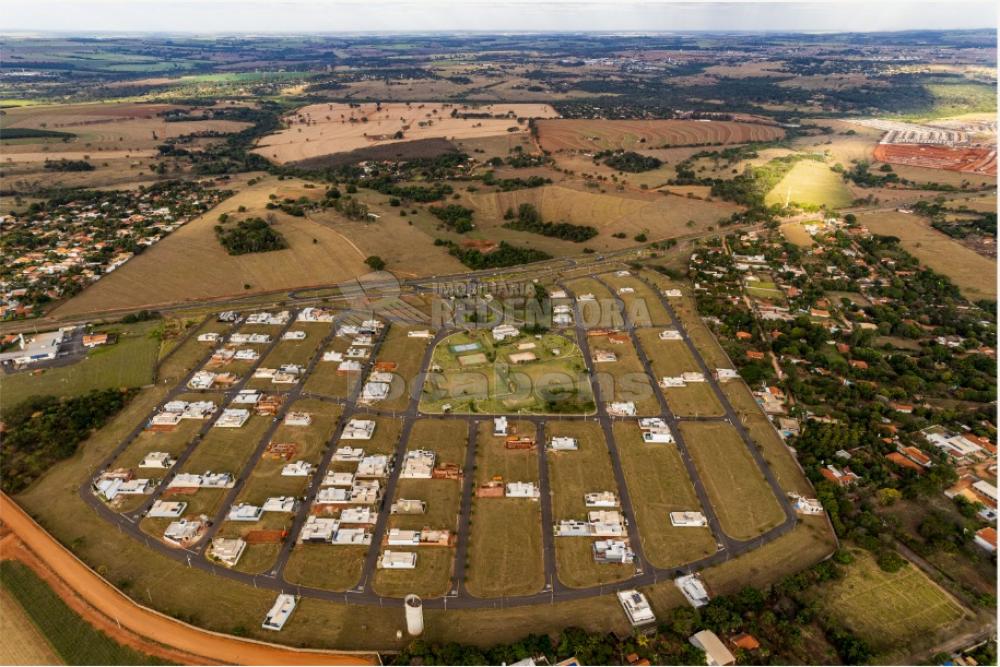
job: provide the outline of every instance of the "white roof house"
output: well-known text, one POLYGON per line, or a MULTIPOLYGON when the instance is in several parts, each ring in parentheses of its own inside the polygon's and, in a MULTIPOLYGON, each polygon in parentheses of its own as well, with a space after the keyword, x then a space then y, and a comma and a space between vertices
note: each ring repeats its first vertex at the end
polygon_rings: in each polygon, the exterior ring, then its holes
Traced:
POLYGON ((297 504, 296 499, 290 496, 282 496, 280 497, 271 497, 267 498, 262 506, 263 512, 276 512, 289 513, 294 512, 297 504))
POLYGON ((613 508, 618 506, 618 500, 616 494, 611 491, 604 491, 602 492, 596 492, 586 493, 584 497, 586 507, 613 508))
POLYGON ((681 334, 678 330, 674 329, 665 329, 659 333, 659 338, 662 340, 682 340, 681 334))
POLYGON ((506 484, 505 495, 509 498, 525 498, 535 500, 540 499, 540 490, 533 482, 511 482, 506 484))
POLYGON ((391 546, 418 546, 420 542, 420 531, 410 530, 405 530, 393 528, 388 531, 387 544, 391 546))
POLYGON ((362 364, 358 361, 349 359, 342 362, 338 365, 338 373, 360 373, 362 369, 362 364))
POLYGON ((222 428, 239 428, 243 426, 250 417, 250 412, 246 409, 227 408, 223 410, 222 414, 214 422, 213 427, 222 428))
POLYGON ((367 455, 359 463, 356 473, 357 477, 387 477, 389 468, 389 461, 387 455, 367 455))
POLYGON ((262 395, 260 391, 252 389, 242 389, 233 397, 232 402, 235 404, 243 404, 256 405, 262 397, 262 395))
POLYGON ((360 462, 364 457, 364 450, 361 448, 341 447, 336 449, 333 457, 333 461, 338 462, 360 462))
POLYGON ((375 525, 379 514, 370 507, 349 507, 342 510, 339 517, 341 525, 349 524, 375 525))
POLYGON ((176 459, 166 452, 150 452, 139 463, 139 468, 146 468, 169 469, 176 463, 176 459))
POLYGON ((345 356, 350 359, 362 359, 367 358, 370 352, 366 347, 352 346, 346 349, 345 356))
POLYGON ((300 460, 283 466, 281 474, 283 476, 296 477, 304 477, 310 475, 314 468, 313 464, 303 460, 300 460))
POLYGON ((379 562, 379 567, 385 569, 415 569, 417 560, 417 554, 413 552, 396 552, 385 549, 379 562))
POLYGON ((607 405, 607 413, 613 416, 635 416, 637 413, 636 407, 634 402, 612 402, 607 405))
POLYGON ((618 592, 617 596, 630 622, 634 627, 643 626, 655 623, 656 619, 651 607, 644 595, 636 590, 632 589, 618 592))
POLYGON ((187 506, 187 502, 180 502, 156 500, 148 512, 146 517, 155 518, 179 518, 184 512, 187 506))
POLYGON ((669 428, 663 428, 665 429, 649 430, 642 431, 642 436, 643 442, 650 444, 672 444, 675 440, 673 435, 669 428))
POLYGON ((681 376, 685 383, 705 382, 706 380, 705 375, 700 372, 692 372, 683 372, 681 376))
POLYGON ((343 362, 343 354, 340 352, 331 350, 327 351, 323 354, 322 360, 326 362, 343 362))
POLYGON ((176 412, 164 411, 155 415, 150 419, 149 426, 150 428, 163 427, 173 427, 180 423, 182 417, 180 413, 176 412))
POLYGON ((302 322, 308 322, 329 323, 333 321, 334 317, 333 311, 323 309, 314 307, 305 307, 298 313, 297 321, 302 322))
POLYGON ((588 522, 591 534, 598 537, 624 537, 626 533, 624 520, 618 511, 600 510, 588 511, 588 522))
POLYGON ((353 486, 355 481, 355 474, 351 472, 343 471, 328 470, 321 483, 321 486, 345 487, 349 488, 353 486))
POLYGON ((554 527, 554 535, 558 537, 588 537, 592 535, 592 527, 588 522, 577 520, 560 520, 554 527))
POLYGON ((364 384, 362 390, 359 400, 368 403, 373 403, 382 401, 388 398, 392 384, 385 382, 381 382, 369 381, 364 384))
POLYGON ((306 332, 303 330, 289 330, 284 333, 281 338, 282 340, 289 341, 306 340, 306 332))
POLYGON ((202 342, 215 343, 220 341, 222 337, 221 334, 213 332, 209 332, 201 334, 197 337, 198 342, 202 342))
POLYGON ((509 338, 514 338, 520 335, 520 330, 515 326, 508 324, 502 324, 492 328, 492 335, 494 340, 498 342, 503 341, 509 338))
POLYGON ((493 429, 493 435, 499 437, 507 435, 508 429, 508 420, 504 415, 493 419, 494 428, 493 429))
POLYGON ((261 518, 263 511, 261 507, 245 503, 240 503, 230 507, 227 517, 229 521, 257 521, 261 518))
POLYGON ((357 504, 373 504, 379 501, 381 494, 381 486, 379 480, 357 480, 350 491, 350 502, 357 504))
POLYGON ((339 523, 336 519, 325 517, 320 517, 313 515, 309 515, 306 520, 301 529, 298 538, 298 542, 308 542, 312 543, 323 542, 331 542, 335 533, 339 527, 339 523))
POLYGON ((277 597, 272 607, 268 612, 262 625, 263 629, 279 631, 283 628, 296 606, 296 598, 289 594, 281 593, 277 597))
POLYGON ((555 451, 578 451, 578 442, 576 438, 565 436, 555 436, 550 440, 549 445, 550 450, 555 451))
POLYGON ((180 519, 169 524, 164 533, 164 540, 170 543, 180 546, 191 541, 196 537, 205 525, 203 521, 199 520, 194 520, 180 519))
POLYGON ((706 588, 699 575, 695 573, 676 578, 674 582, 691 605, 697 608, 705 605, 710 601, 710 597, 706 588))
POLYGON ((210 550, 210 554, 213 558, 230 567, 232 567, 236 565, 244 552, 246 547, 246 542, 240 538, 231 538, 217 537, 212 540, 210 550))
POLYGON ((408 337, 413 338, 430 338, 433 336, 429 330, 412 330, 407 332, 408 337))
POLYGON ((412 499, 400 499, 391 504, 391 514, 424 514, 426 511, 426 502, 422 500, 412 499))
POLYGON ((705 516, 702 512, 690 511, 681 511, 679 512, 670 512, 669 516, 671 524, 676 527, 703 527, 707 526, 707 520, 705 516))
POLYGON ((312 416, 309 412, 289 411, 285 416, 283 421, 284 425, 301 427, 308 426, 312 423, 312 416))
POLYGON ((362 528, 342 528, 338 530, 333 539, 333 544, 338 545, 370 545, 373 536, 362 528))
POLYGON ((412 450, 406 452, 400 474, 400 478, 407 479, 431 479, 436 457, 435 453, 427 450, 412 450))
POLYGON ((725 382, 730 380, 737 379, 739 376, 736 370, 731 368, 716 368, 716 377, 719 382, 725 382))
POLYGON ((350 502, 351 494, 351 489, 342 487, 330 487, 322 487, 317 494, 315 500, 315 504, 346 504, 350 502))
POLYGON ((686 383, 682 376, 662 376, 657 384, 664 389, 685 387, 686 383))
POLYGON ((340 440, 368 440, 372 438, 376 425, 375 420, 355 419, 351 419, 345 427, 340 440))
POLYGON ((634 552, 626 541, 622 540, 599 540, 594 542, 592 547, 594 560, 599 563, 615 563, 626 564, 634 562, 635 558, 634 552))

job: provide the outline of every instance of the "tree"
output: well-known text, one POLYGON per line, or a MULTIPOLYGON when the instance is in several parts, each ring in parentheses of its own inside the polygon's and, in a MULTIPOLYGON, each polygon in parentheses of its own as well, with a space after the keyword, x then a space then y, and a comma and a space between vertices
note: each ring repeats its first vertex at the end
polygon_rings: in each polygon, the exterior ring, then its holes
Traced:
POLYGON ((373 255, 366 258, 365 263, 371 268, 376 271, 379 271, 384 269, 386 265, 385 261, 381 258, 373 255))

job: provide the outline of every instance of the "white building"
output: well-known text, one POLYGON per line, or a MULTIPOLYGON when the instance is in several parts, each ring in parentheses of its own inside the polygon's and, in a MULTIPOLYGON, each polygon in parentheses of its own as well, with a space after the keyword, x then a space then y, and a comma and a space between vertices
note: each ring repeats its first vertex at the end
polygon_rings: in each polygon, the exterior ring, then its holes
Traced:
POLYGON ((342 510, 339 517, 341 525, 347 524, 350 525, 373 525, 377 522, 378 514, 370 507, 350 507, 342 510))
POLYGON ((616 494, 611 491, 596 492, 586 493, 584 497, 586 507, 603 508, 614 508, 618 506, 618 500, 616 494))
POLYGON ((599 563, 628 564, 634 562, 635 556, 634 552, 626 541, 622 540, 599 540, 594 542, 592 547, 594 560, 599 563))
POLYGON ((339 522, 335 519, 331 518, 309 515, 299 534, 298 541, 304 543, 328 543, 332 541, 333 537, 339 526, 339 522))
POLYGON ((246 543, 242 538, 231 538, 217 537, 212 540, 210 554, 212 558, 230 567, 235 566, 245 551, 246 543))
POLYGON ((385 549, 379 562, 379 567, 385 569, 415 569, 417 560, 417 554, 413 552, 396 552, 385 549))
POLYGON ((250 417, 250 412, 246 409, 228 408, 223 410, 222 414, 217 418, 213 426, 219 428, 241 428, 250 417))
POLYGON ((736 664, 735 658, 715 633, 709 630, 703 630, 689 637, 689 643, 705 652, 707 666, 724 666, 736 664))
POLYGON ((507 435, 508 431, 508 420, 504 415, 493 419, 494 428, 493 429, 493 435, 497 437, 502 437, 507 435))
POLYGON ((341 447, 336 449, 333 457, 333 461, 338 462, 352 462, 356 463, 361 461, 364 457, 364 450, 361 448, 341 447))
POLYGON ((631 624, 635 627, 650 625, 655 623, 656 619, 651 607, 644 595, 636 590, 632 589, 618 592, 617 596, 631 624))
POLYGON ((706 588, 703 582, 697 573, 681 576, 674 580, 674 583, 691 605, 697 608, 704 606, 710 601, 710 597, 706 588))
POLYGON ((607 411, 609 415, 627 417, 635 416, 637 413, 636 407, 634 402, 612 402, 607 405, 607 411))
POLYGON ((357 477, 380 478, 388 476, 389 462, 387 455, 367 455, 359 463, 356 473, 357 477))
POLYGON ((659 338, 662 340, 682 340, 682 337, 680 331, 675 329, 665 329, 659 333, 659 338))
POLYGON ((305 340, 307 333, 303 330, 289 330, 283 334, 281 339, 285 341, 294 341, 305 340))
POLYGON ((410 530, 405 530, 393 528, 389 530, 386 543, 390 546, 419 546, 420 540, 420 531, 410 530))
POLYGON ((565 436, 556 436, 551 439, 549 443, 549 449, 553 451, 578 451, 578 442, 576 438, 565 436))
POLYGON ((156 500, 148 512, 146 516, 150 518, 180 518, 186 509, 187 503, 183 502, 179 502, 156 500))
POLYGON ((308 476, 313 472, 314 468, 313 464, 303 460, 300 460, 295 462, 287 464, 283 466, 281 475, 291 477, 304 477, 308 476))
POLYGON ((702 512, 690 511, 681 511, 679 512, 670 512, 669 516, 671 524, 676 527, 703 527, 707 526, 707 520, 705 516, 702 512))
POLYGON ((540 491, 534 483, 530 482, 511 482, 506 484, 505 495, 509 498, 523 498, 535 500, 540 499, 540 491))
POLYGON ((291 513, 295 511, 297 503, 295 498, 290 496, 282 496, 280 497, 271 497, 267 498, 262 506, 263 512, 272 512, 291 513))
POLYGON ((262 507, 244 503, 240 503, 230 507, 227 517, 229 521, 245 521, 254 522, 259 521, 263 513, 262 507))
POLYGON ((299 427, 303 427, 311 425, 312 421, 312 417, 310 413, 306 412, 291 411, 285 414, 283 421, 284 425, 299 427))
POLYGON ((354 473, 343 471, 328 470, 322 481, 321 486, 328 486, 349 488, 354 485, 355 477, 354 473))
POLYGON ((372 538, 371 534, 367 532, 362 528, 342 528, 338 530, 333 539, 333 544, 338 545, 345 545, 349 546, 356 545, 370 545, 372 538))
POLYGON ((400 478, 407 479, 431 479, 432 473, 436 459, 435 453, 427 450, 413 450, 405 453, 402 468, 400 472, 400 478))
POLYGON ((500 342, 511 338, 515 338, 520 335, 520 330, 515 326, 507 324, 502 324, 492 329, 492 334, 494 341, 500 342))
POLYGON ((372 438, 376 425, 375 420, 355 419, 351 419, 345 427, 340 439, 343 440, 368 440, 372 438))
POLYGON ((169 469, 176 463, 176 459, 166 452, 149 452, 140 462, 138 467, 143 468, 169 469))
POLYGON ((716 368, 716 377, 719 382, 726 382, 732 380, 737 379, 739 376, 736 370, 731 368, 716 368))
POLYGON ((291 595, 283 593, 278 595, 273 606, 268 612, 262 625, 263 629, 278 631, 282 629, 296 607, 296 599, 291 595))

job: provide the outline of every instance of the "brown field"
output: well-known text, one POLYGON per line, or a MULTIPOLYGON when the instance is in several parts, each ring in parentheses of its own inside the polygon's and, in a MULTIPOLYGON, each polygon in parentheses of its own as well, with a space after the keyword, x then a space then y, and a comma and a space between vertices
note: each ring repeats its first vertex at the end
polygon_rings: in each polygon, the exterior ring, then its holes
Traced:
MULTIPOLYGON (((932 182, 949 185, 960 186, 964 183, 968 183, 973 187, 996 187, 996 175, 978 174, 905 164, 893 164, 893 170, 902 178, 920 183, 932 182)), ((873 166, 873 170, 878 168, 877 164, 873 166)))
POLYGON ((304 218, 296 218, 277 211, 275 228, 284 235, 290 247, 283 250, 234 256, 228 255, 216 239, 214 228, 221 212, 235 213, 238 206, 245 205, 248 210, 246 216, 264 216, 269 194, 276 192, 279 197, 293 197, 322 191, 301 188, 301 181, 278 181, 266 178, 259 183, 245 189, 202 216, 191 221, 111 274, 105 277, 53 311, 55 317, 100 311, 145 307, 214 298, 247 296, 254 293, 337 282, 368 271, 362 254, 334 230, 304 218))
POLYGON ((32 665, 65 664, 59 657, 17 600, 5 590, 0 589, 0 607, 3 611, 0 615, 0 633, 5 639, 0 645, 0 662, 9 665, 32 665))
POLYGON ((537 121, 540 145, 546 150, 554 151, 570 149, 579 150, 633 149, 638 146, 647 147, 744 143, 750 141, 766 141, 783 137, 784 131, 775 126, 727 121, 662 120, 560 120, 537 121))
POLYGON ((944 146, 913 144, 880 144, 874 149, 874 156, 876 160, 889 163, 933 168, 954 171, 997 176, 996 150, 973 147, 953 148, 944 146))
POLYGON ((916 215, 893 212, 876 212, 858 215, 859 222, 867 227, 874 233, 899 237, 905 249, 933 269, 949 277, 960 289, 966 297, 973 300, 983 298, 995 299, 997 292, 997 268, 996 261, 985 257, 953 240, 929 226, 924 219, 916 215))
POLYGON ((4 128, 38 128, 75 134, 78 138, 67 142, 47 140, 18 141, 4 144, 4 156, 31 155, 33 161, 41 161, 48 157, 64 157, 80 160, 85 154, 97 159, 131 153, 132 157, 139 157, 133 151, 153 151, 164 139, 201 131, 235 132, 250 127, 248 123, 218 120, 167 122, 157 114, 184 107, 166 104, 99 103, 50 106, 39 105, 5 109, 4 128))
POLYGON ((460 139, 507 135, 510 127, 516 127, 518 132, 527 132, 527 123, 518 123, 518 118, 554 118, 558 115, 548 104, 507 104, 478 106, 426 103, 409 103, 368 104, 353 108, 346 104, 321 104, 306 106, 285 118, 289 127, 262 139, 255 152, 282 164, 332 154, 386 144, 425 139, 460 139), (512 114, 508 117, 483 119, 451 118, 450 114, 455 110, 500 115, 512 114), (403 133, 399 139, 396 133, 403 133))

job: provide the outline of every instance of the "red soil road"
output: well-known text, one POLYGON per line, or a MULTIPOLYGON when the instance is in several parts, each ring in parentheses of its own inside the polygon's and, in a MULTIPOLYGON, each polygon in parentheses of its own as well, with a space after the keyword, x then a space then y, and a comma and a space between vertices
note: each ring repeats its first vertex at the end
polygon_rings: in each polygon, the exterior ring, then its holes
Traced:
POLYGON ((972 147, 953 148, 945 146, 918 144, 878 144, 874 151, 874 159, 881 162, 931 168, 993 176, 997 176, 997 154, 995 149, 972 147))
MULTIPOLYGON (((116 619, 122 628, 158 644, 176 649, 177 655, 203 656, 198 662, 251 665, 378 665, 375 655, 301 650, 229 636, 200 629, 139 605, 116 589, 55 540, 5 494, 0 493, 0 520, 70 589, 106 619, 116 619)), ((100 628, 91 613, 88 621, 100 628)), ((138 650, 156 653, 147 647, 138 650)))

